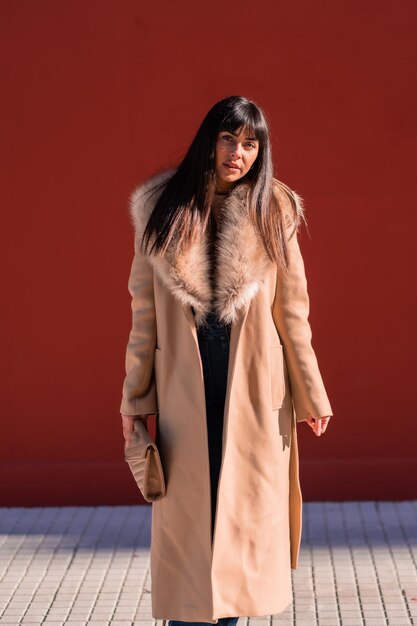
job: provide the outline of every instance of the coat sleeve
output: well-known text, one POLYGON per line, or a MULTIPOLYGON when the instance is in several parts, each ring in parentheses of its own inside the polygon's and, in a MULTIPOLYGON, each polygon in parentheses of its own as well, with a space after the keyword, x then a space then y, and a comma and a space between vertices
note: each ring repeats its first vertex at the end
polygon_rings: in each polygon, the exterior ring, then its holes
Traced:
POLYGON ((306 420, 309 413, 314 417, 321 417, 334 415, 326 392, 312 343, 312 332, 309 322, 309 298, 304 264, 296 231, 288 238, 294 227, 290 225, 287 229, 287 238, 289 254, 289 264, 288 273, 285 277, 277 271, 277 278, 276 291, 273 306, 273 319, 282 342, 290 383, 296 422, 306 420))
POLYGON ((154 368, 154 352, 156 344, 156 321, 153 284, 153 269, 144 254, 140 251, 138 237, 135 235, 135 252, 128 282, 128 288, 131 295, 132 325, 126 350, 125 363, 126 375, 123 384, 120 412, 128 415, 151 414, 158 412, 154 368))

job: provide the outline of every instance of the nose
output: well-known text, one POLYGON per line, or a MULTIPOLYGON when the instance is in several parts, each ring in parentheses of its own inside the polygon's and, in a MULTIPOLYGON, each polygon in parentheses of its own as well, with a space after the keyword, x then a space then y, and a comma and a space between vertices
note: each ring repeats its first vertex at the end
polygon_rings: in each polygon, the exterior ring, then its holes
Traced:
POLYGON ((230 155, 231 159, 235 159, 239 157, 240 156, 241 146, 239 143, 235 143, 233 147, 232 148, 230 155))

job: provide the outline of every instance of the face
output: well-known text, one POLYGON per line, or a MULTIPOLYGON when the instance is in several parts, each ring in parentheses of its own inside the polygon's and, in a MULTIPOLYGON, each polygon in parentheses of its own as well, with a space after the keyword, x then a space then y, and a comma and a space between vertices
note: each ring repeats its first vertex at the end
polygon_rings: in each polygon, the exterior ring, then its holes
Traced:
POLYGON ((250 135, 246 130, 241 128, 233 132, 229 131, 222 131, 218 133, 215 150, 216 192, 225 193, 241 178, 245 176, 256 159, 259 151, 259 141, 250 135))

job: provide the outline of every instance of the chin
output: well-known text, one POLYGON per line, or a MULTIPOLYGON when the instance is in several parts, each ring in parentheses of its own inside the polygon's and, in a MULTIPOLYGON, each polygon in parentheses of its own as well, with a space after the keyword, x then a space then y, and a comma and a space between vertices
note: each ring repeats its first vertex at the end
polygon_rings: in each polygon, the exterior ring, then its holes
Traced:
POLYGON ((237 180, 239 179, 247 173, 245 172, 237 171, 239 172, 230 172, 230 173, 226 175, 222 174, 219 178, 221 180, 225 180, 223 181, 228 182, 232 179, 233 180, 237 180))

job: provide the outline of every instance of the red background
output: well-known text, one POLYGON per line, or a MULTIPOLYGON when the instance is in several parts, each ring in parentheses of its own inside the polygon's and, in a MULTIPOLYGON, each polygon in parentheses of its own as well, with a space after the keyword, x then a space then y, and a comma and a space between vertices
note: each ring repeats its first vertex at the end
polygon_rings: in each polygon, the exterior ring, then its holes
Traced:
POLYGON ((174 165, 186 150, 206 112, 219 98, 240 93, 259 102, 270 119, 276 175, 305 197, 310 238, 304 229, 300 239, 308 278, 314 346, 334 412, 325 436, 317 438, 305 423, 298 426, 303 494, 306 499, 393 499, 416 498, 416 396, 415 392, 416 268, 416 85, 415 81, 417 4, 412 0, 339 1, 258 2, 241 1, 237 9, 225 11, 225 3, 143 2, 14 2, 3 0, 0 6, 1 77, 0 122, 2 235, 1 414, 2 505, 118 504, 142 501, 125 464, 119 409, 124 368, 124 354, 131 322, 127 280, 133 253, 133 238, 127 212, 127 198, 134 186, 161 167, 174 165))

